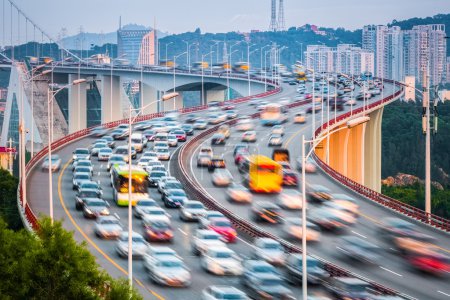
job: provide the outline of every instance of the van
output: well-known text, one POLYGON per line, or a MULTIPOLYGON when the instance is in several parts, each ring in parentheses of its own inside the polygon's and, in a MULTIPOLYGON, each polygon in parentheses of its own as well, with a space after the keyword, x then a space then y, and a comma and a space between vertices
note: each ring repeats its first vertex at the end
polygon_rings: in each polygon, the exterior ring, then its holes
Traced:
POLYGON ((145 146, 146 146, 146 142, 147 140, 142 133, 133 133, 131 136, 131 143, 138 153, 142 153, 145 146))

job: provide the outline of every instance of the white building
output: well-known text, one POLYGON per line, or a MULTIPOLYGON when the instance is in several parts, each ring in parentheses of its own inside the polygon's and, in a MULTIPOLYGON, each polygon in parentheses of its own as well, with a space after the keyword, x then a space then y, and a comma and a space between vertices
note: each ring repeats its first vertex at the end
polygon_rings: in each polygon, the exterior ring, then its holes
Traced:
POLYGON ((445 74, 446 83, 450 83, 450 57, 447 57, 446 66, 446 74, 445 72, 446 76, 445 74))
POLYGON ((334 72, 334 56, 335 48, 319 45, 308 45, 305 53, 306 63, 306 67, 309 69, 313 69, 315 73, 324 72, 334 72))

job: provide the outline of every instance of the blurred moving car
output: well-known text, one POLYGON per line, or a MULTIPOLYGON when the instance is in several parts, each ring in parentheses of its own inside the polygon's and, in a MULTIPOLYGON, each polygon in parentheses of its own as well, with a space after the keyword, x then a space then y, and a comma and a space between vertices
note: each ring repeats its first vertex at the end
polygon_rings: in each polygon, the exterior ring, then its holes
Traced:
POLYGON ((211 139, 211 145, 225 145, 226 141, 226 138, 224 134, 218 133, 214 133, 211 139))
POLYGON ((99 216, 96 221, 96 222, 94 226, 94 231, 96 235, 97 236, 101 238, 108 239, 115 239, 119 237, 123 230, 123 228, 119 220, 114 216, 99 216))
MULTIPOLYGON (((54 172, 58 172, 60 169, 62 160, 61 159, 58 154, 52 154, 51 159, 51 171, 54 172)), ((48 171, 50 167, 50 162, 49 157, 46 157, 43 162, 42 165, 42 171, 48 171)))
POLYGON ((256 238, 254 241, 253 252, 252 257, 255 259, 260 259, 265 261, 273 265, 284 265, 286 256, 283 246, 277 241, 273 239, 269 238, 256 238))
MULTIPOLYGON (((142 258, 144 255, 149 245, 139 233, 133 232, 132 235, 132 258, 142 258)), ((123 258, 128 257, 128 241, 129 237, 128 232, 123 231, 120 235, 117 242, 116 246, 116 250, 119 256, 123 258)))
POLYGON ((191 285, 191 273, 189 269, 181 259, 177 257, 171 256, 162 256, 155 259, 147 268, 151 280, 159 285, 175 287, 186 287, 191 285))
POLYGON ((101 199, 87 198, 85 199, 84 199, 81 205, 81 208, 83 212, 84 217, 87 218, 96 218, 99 216, 108 216, 110 213, 109 208, 109 204, 105 201, 101 199))
POLYGON ((235 242, 237 237, 237 233, 235 229, 233 227, 230 221, 226 218, 222 217, 223 218, 212 218, 209 222, 207 228, 214 231, 218 233, 222 236, 222 240, 228 243, 233 243, 235 242))
POLYGON ((201 258, 201 264, 202 268, 208 272, 212 273, 216 275, 236 275, 238 276, 243 274, 242 260, 237 256, 235 252, 227 247, 223 247, 214 246, 216 247, 211 247, 205 252, 201 258))
POLYGON ((283 174, 283 186, 294 186, 294 187, 298 186, 299 180, 296 172, 293 171, 288 169, 284 169, 282 170, 283 174))
POLYGON ((340 239, 338 250, 340 250, 345 257, 350 260, 354 260, 363 263, 376 264, 380 257, 379 254, 380 248, 364 239, 354 236, 345 236, 340 239))
POLYGON ((277 205, 271 202, 267 201, 260 201, 262 202, 255 203, 253 204, 251 212, 251 219, 254 221, 263 221, 268 222, 273 224, 280 223, 282 222, 281 211, 280 207, 277 205))
POLYGON ((212 157, 210 162, 208 166, 208 170, 209 172, 213 172, 216 168, 226 168, 225 161, 223 157, 224 156, 219 156, 217 155, 212 157))
POLYGON ((332 199, 331 193, 329 189, 321 185, 317 184, 312 184, 308 189, 307 194, 310 200, 314 202, 318 202, 321 203, 332 199))
POLYGON ((211 162, 211 156, 209 154, 203 153, 199 153, 197 156, 197 167, 203 167, 208 166, 211 162))
MULTIPOLYGON (((302 231, 303 233, 302 224, 302 218, 286 218, 285 223, 283 226, 283 230, 287 237, 297 239, 302 239, 302 231)), ((318 225, 308 221, 306 223, 306 241, 311 242, 318 242, 321 237, 321 231, 318 225)))
POLYGON ((297 113, 296 113, 294 117, 294 123, 298 123, 302 124, 306 122, 306 113, 305 111, 301 111, 297 113))
POLYGON ((302 205, 303 198, 301 194, 301 193, 296 190, 288 189, 284 189, 277 197, 277 204, 281 207, 287 209, 295 210, 299 210, 302 209, 302 205))
POLYGON ((98 161, 105 161, 109 160, 109 156, 110 158, 113 154, 113 150, 111 149, 112 148, 106 147, 98 150, 98 161))
POLYGON ((241 141, 244 142, 256 142, 257 136, 255 131, 245 131, 243 135, 241 141))
POLYGON ((342 219, 340 215, 336 214, 336 210, 324 208, 314 209, 310 214, 310 221, 316 224, 322 228, 328 230, 340 230, 344 229, 348 226, 346 220, 342 219))
POLYGON ((234 287, 230 286, 210 286, 208 287, 202 291, 201 300, 222 300, 226 299, 241 300, 247 300, 249 299, 244 292, 241 291, 234 287))
POLYGON ((136 218, 140 219, 147 214, 148 208, 153 207, 159 207, 159 206, 155 200, 151 199, 141 199, 143 200, 138 200, 135 206, 134 205, 134 209, 133 213, 136 218))
POLYGON ((246 291, 249 296, 253 299, 281 299, 292 300, 296 299, 290 289, 286 287, 284 282, 282 278, 278 275, 271 273, 257 273, 243 280, 243 282, 246 287, 246 291))
POLYGON ((281 135, 279 134, 271 134, 271 135, 268 140, 268 146, 281 146, 283 143, 283 139, 281 135))
MULTIPOLYGON (((291 283, 296 285, 301 283, 303 278, 302 273, 302 269, 303 263, 301 254, 290 254, 286 261, 286 268, 287 280, 291 283)), ((319 284, 323 282, 329 278, 330 274, 326 271, 324 269, 321 263, 316 259, 310 256, 307 256, 307 263, 308 283, 319 284)))
POLYGON ((272 126, 271 134, 278 134, 282 136, 285 134, 285 129, 283 125, 276 125, 272 126))
MULTIPOLYGON (((305 168, 305 172, 308 173, 315 173, 317 170, 317 168, 314 162, 314 161, 310 158, 306 160, 305 168)), ((300 156, 297 160, 297 167, 300 172, 302 171, 302 159, 300 156)))
POLYGON ((195 121, 193 125, 193 128, 197 130, 202 130, 206 129, 207 125, 207 122, 206 121, 202 119, 199 119, 195 121))
POLYGON ((72 158, 74 162, 81 159, 89 160, 90 158, 90 153, 89 149, 85 148, 77 148, 73 153, 73 154, 72 158))
POLYGON ((185 201, 184 205, 180 207, 179 216, 180 220, 187 221, 198 221, 198 219, 206 214, 206 210, 204 206, 200 201, 190 200, 189 201, 185 201))
POLYGON ((212 176, 212 183, 216 186, 221 186, 221 187, 230 185, 231 184, 233 180, 233 176, 231 174, 227 169, 221 168, 216 168, 213 173, 212 176))
POLYGON ((160 242, 163 241, 168 242, 172 241, 173 235, 173 230, 169 222, 162 220, 156 219, 154 220, 150 218, 144 218, 143 226, 144 228, 144 235, 145 239, 149 242, 156 241, 160 242))
POLYGON ((328 291, 334 299, 370 299, 371 295, 368 290, 369 283, 356 278, 350 277, 331 277, 329 284, 325 286, 328 291))
POLYGON ((252 194, 247 188, 240 184, 231 184, 227 189, 226 193, 227 195, 227 199, 234 202, 241 203, 251 203, 253 198, 252 194))
POLYGON ((199 255, 204 253, 211 247, 217 246, 221 247, 225 247, 227 245, 223 241, 221 235, 216 232, 212 230, 202 229, 198 229, 193 237, 191 244, 192 251, 194 255, 199 255))

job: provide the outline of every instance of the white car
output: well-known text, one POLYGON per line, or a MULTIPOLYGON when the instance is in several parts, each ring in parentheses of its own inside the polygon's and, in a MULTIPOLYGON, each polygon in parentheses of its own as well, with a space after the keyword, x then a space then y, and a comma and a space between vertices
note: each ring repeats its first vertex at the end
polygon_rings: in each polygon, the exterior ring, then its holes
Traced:
POLYGON ((149 207, 142 212, 146 213, 142 216, 143 222, 149 222, 158 220, 170 224, 170 214, 166 213, 164 209, 160 207, 149 207))
POLYGON ((354 99, 350 99, 348 100, 343 104, 345 105, 352 106, 356 104, 356 100, 354 99))
POLYGON ((204 120, 196 120, 193 125, 194 129, 201 130, 202 130, 206 129, 207 125, 207 122, 204 120))
POLYGON ((146 173, 151 173, 153 168, 153 167, 157 166, 160 167, 158 166, 163 166, 162 162, 158 160, 156 161, 151 161, 147 162, 147 167, 146 165, 145 170, 148 172, 146 173))
POLYGON ((149 157, 141 157, 138 162, 137 165, 145 169, 146 169, 146 166, 147 168, 149 162, 152 161, 153 161, 153 159, 149 157))
MULTIPOLYGON (((302 222, 301 218, 287 218, 283 226, 283 230, 287 237, 297 239, 302 239, 302 222)), ((321 231, 319 226, 311 222, 307 221, 306 226, 306 241, 316 242, 320 241, 321 235, 321 231)))
POLYGON ((283 139, 281 135, 279 134, 272 134, 269 138, 268 142, 268 146, 281 146, 283 143, 283 139))
POLYGON ((186 287, 191 284, 191 272, 184 263, 181 258, 172 256, 162 256, 153 260, 151 264, 146 267, 148 272, 149 272, 149 276, 152 281, 165 286, 186 287))
POLYGON ((119 237, 123 230, 122 226, 120 222, 116 217, 112 216, 98 216, 96 222, 94 226, 94 230, 95 234, 99 237, 104 238, 114 239, 119 237))
POLYGON ((224 243, 220 234, 212 230, 198 229, 193 237, 191 244, 192 248, 192 252, 196 255, 204 254, 210 247, 226 247, 226 244, 224 243))
POLYGON ((201 258, 201 266, 208 272, 212 273, 216 275, 234 275, 238 276, 242 275, 243 271, 242 260, 237 256, 235 252, 227 247, 210 247, 204 254, 201 258))
POLYGON ((302 209, 302 202, 303 198, 300 192, 297 191, 292 189, 285 189, 278 195, 277 204, 281 207, 287 209, 295 210, 299 210, 302 209))
POLYGON ((258 259, 264 260, 269 263, 275 265, 284 265, 286 257, 286 254, 282 245, 277 241, 273 239, 269 238, 258 238, 254 240, 254 247, 253 258, 258 259))
POLYGON ((146 252, 143 257, 144 263, 144 268, 148 270, 148 269, 155 261, 156 260, 162 257, 174 257, 181 258, 176 252, 176 251, 169 247, 163 246, 154 246, 150 245, 147 249, 146 252))
POLYGON ((256 142, 257 138, 257 135, 255 131, 245 131, 243 135, 241 140, 243 141, 241 142, 256 142))
POLYGON ((233 176, 231 174, 227 169, 219 168, 215 168, 213 173, 212 176, 212 183, 216 186, 227 186, 231 184, 233 180, 233 176))
POLYGON ((144 158, 149 158, 149 159, 154 161, 158 161, 157 154, 153 151, 147 151, 142 154, 141 159, 144 158))
POLYGON ((154 207, 159 207, 159 206, 155 200, 151 199, 141 199, 143 200, 139 200, 134 207, 134 216, 140 219, 141 218, 145 215, 146 215, 149 208, 154 207))
POLYGON ((156 153, 159 160, 170 160, 171 153, 170 152, 168 147, 156 147, 154 150, 156 153))
POLYGON ((272 128, 271 134, 278 134, 282 136, 286 133, 285 132, 284 126, 280 125, 274 125, 272 128))
POLYGON ((179 211, 179 218, 184 221, 195 221, 206 214, 206 210, 204 206, 200 201, 190 200, 184 203, 181 207, 179 211))
POLYGON ((109 160, 109 159, 113 154, 112 148, 106 147, 98 150, 98 161, 105 161, 109 160))
POLYGON ((107 163, 107 170, 110 171, 112 166, 115 164, 124 164, 126 163, 123 155, 119 154, 114 154, 110 156, 107 163))
POLYGON ((247 188, 242 185, 238 184, 233 184, 227 188, 226 195, 227 193, 227 198, 231 201, 237 202, 240 203, 251 203, 252 201, 252 194, 247 188))
POLYGON ((242 119, 237 122, 236 129, 239 131, 246 131, 253 130, 254 128, 254 124, 252 120, 250 119, 242 119))
POLYGON ((344 194, 332 194, 333 200, 333 202, 343 207, 347 210, 351 212, 356 216, 360 215, 359 214, 359 206, 354 198, 344 194))
POLYGON ((242 300, 247 300, 249 299, 244 292, 241 291, 234 287, 230 286, 210 286, 205 289, 202 292, 201 300, 221 300, 225 299, 242 300))
POLYGON ((176 136, 171 134, 169 134, 168 137, 168 145, 171 147, 176 147, 178 144, 178 140, 176 136))
MULTIPOLYGON (((133 232, 132 235, 132 257, 135 258, 142 258, 145 253, 149 245, 139 233, 133 232)), ((123 231, 120 235, 116 245, 116 250, 119 256, 124 258, 129 256, 128 255, 128 238, 129 240, 128 232, 123 231)))

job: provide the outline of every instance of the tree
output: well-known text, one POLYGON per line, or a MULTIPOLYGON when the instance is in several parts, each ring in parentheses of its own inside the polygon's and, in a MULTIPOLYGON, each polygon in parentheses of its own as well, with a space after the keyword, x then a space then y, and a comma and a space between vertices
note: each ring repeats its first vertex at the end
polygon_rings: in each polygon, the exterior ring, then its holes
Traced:
POLYGON ((17 196, 18 178, 14 177, 6 170, 0 168, 0 217, 4 219, 7 223, 11 229, 17 230, 23 227, 18 210, 17 203, 17 196))
MULTIPOLYGON (((64 230, 61 222, 56 222, 52 225, 49 218, 40 219, 40 226, 35 235, 23 230, 16 232, 8 229, 5 222, 0 221, 0 275, 0 294, 3 299, 103 299, 123 299, 128 298, 129 287, 127 281, 113 279, 97 266, 95 259, 87 249, 85 243, 78 244, 73 238, 73 233, 64 230)), ((132 299, 143 299, 134 289, 132 299)))

